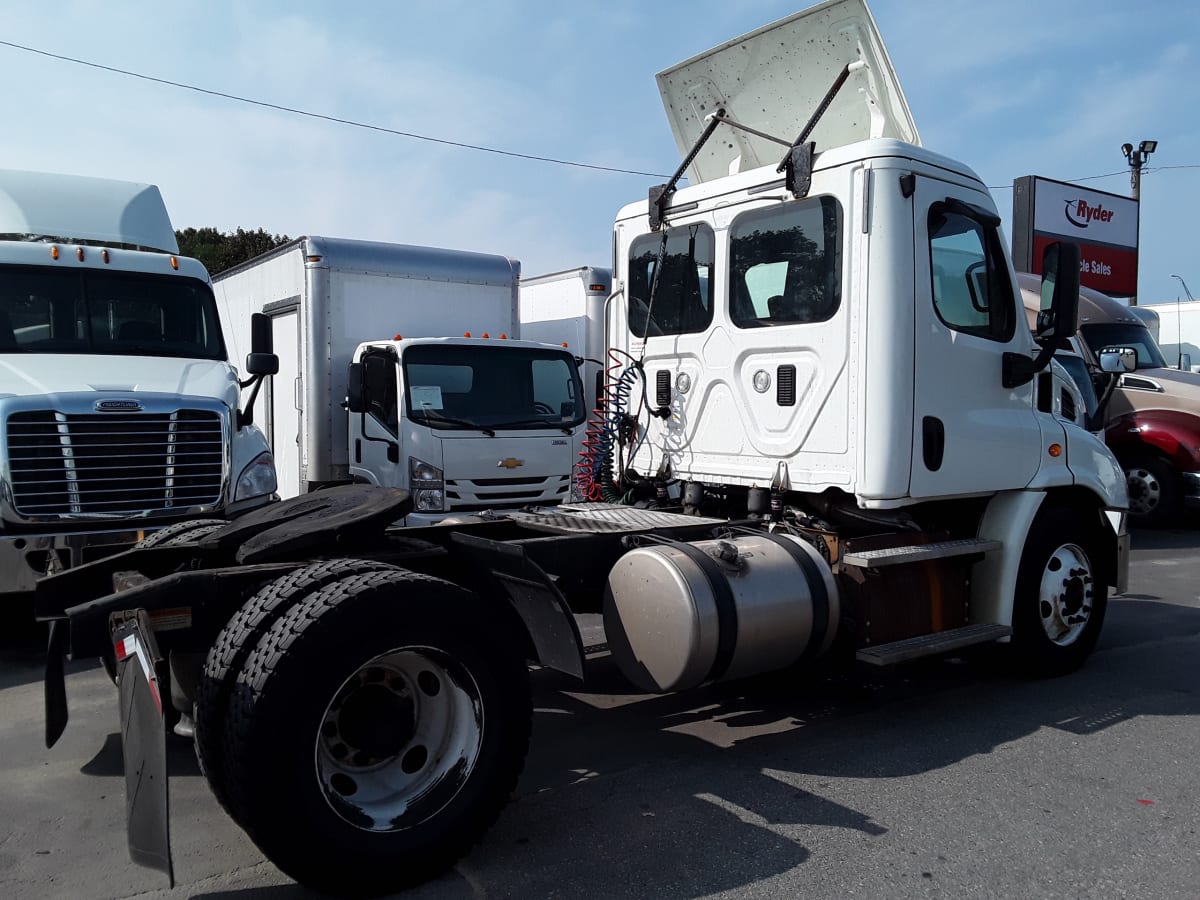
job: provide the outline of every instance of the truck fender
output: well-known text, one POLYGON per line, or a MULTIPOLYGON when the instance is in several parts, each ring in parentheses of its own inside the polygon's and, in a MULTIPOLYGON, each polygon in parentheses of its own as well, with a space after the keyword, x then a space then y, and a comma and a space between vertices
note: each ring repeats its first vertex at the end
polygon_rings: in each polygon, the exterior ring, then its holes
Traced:
POLYGON ((522 624, 532 646, 537 663, 583 680, 583 643, 576 621, 564 597, 544 571, 526 555, 523 548, 464 533, 454 533, 451 538, 453 552, 464 556, 473 563, 476 570, 489 572, 493 581, 504 593, 510 605, 522 624))
POLYGON ((975 566, 972 579, 972 617, 973 621, 1012 625, 1013 602, 1018 571, 1026 539, 1033 521, 1046 496, 1043 491, 1014 491, 996 494, 990 501, 980 523, 977 536, 982 539, 999 540, 1002 544, 1001 549, 987 554, 984 560, 975 566))

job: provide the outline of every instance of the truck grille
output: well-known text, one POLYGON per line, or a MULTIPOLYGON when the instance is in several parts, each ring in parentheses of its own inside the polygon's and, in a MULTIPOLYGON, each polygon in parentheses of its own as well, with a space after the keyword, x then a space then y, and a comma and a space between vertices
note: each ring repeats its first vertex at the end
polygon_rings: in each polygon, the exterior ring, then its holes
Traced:
POLYGON ((566 498, 569 486, 569 475, 543 477, 504 477, 451 480, 446 481, 446 494, 449 511, 475 511, 487 509, 516 508, 532 504, 558 503, 566 498))
POLYGON ((221 498, 224 472, 223 424, 219 413, 199 410, 185 410, 168 413, 112 414, 71 414, 52 411, 13 412, 7 419, 7 440, 14 509, 25 517, 134 514, 216 504, 221 498))

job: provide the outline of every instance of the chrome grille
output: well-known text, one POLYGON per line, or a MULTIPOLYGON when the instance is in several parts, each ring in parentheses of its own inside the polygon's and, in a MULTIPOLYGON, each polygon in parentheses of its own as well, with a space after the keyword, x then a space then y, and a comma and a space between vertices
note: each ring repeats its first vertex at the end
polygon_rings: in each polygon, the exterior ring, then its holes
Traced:
POLYGON ((18 514, 32 518, 47 516, 124 515, 216 504, 221 498, 224 472, 223 426, 219 413, 200 410, 184 410, 167 413, 67 413, 41 410, 14 412, 7 418, 7 444, 14 507, 18 514))

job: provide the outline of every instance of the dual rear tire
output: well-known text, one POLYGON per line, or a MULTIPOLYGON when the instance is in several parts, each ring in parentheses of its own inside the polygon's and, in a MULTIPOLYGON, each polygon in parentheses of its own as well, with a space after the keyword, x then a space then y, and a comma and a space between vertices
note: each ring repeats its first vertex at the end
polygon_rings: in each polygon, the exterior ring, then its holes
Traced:
POLYGON ((197 752, 214 792, 269 859, 290 876, 310 888, 343 896, 380 894, 416 884, 440 873, 474 845, 496 818, 515 787, 528 747, 532 712, 527 668, 514 640, 505 640, 505 621, 475 595, 445 581, 369 561, 337 560, 306 566, 263 588, 231 621, 209 654, 203 686, 196 698, 197 752))

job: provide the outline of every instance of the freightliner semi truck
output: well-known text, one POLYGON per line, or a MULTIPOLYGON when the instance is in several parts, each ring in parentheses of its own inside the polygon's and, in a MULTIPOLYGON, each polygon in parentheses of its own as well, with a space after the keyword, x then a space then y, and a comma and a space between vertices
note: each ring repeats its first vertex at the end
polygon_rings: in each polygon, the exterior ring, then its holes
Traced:
POLYGON ((665 183, 620 212, 614 227, 613 298, 607 305, 607 348, 627 363, 606 384, 607 404, 583 473, 602 499, 506 513, 469 524, 387 528, 413 505, 408 491, 351 485, 293 498, 189 542, 131 551, 45 580, 38 587, 38 613, 52 624, 46 681, 49 741, 67 725, 63 653, 86 657, 117 648, 132 858, 171 872, 162 679, 174 654, 204 655, 193 692, 173 702, 194 707, 196 751, 214 795, 268 858, 299 883, 339 896, 389 892, 441 873, 483 836, 513 790, 526 755, 533 715, 529 663, 588 679, 578 613, 601 613, 613 662, 637 691, 671 692, 775 670, 794 680, 829 661, 882 667, 980 648, 1035 676, 1065 675, 1086 661, 1101 631, 1109 591, 1125 588, 1128 543, 1124 473, 1102 441, 1039 397, 1040 373, 1075 328, 1079 249, 1062 243, 1047 249, 1035 333, 1029 330, 992 197, 967 165, 923 149, 873 20, 862 0, 837 0, 784 20, 665 71, 658 79, 691 184, 665 183))
MULTIPOLYGON (((239 407, 239 374, 229 360, 207 272, 198 261, 181 256, 159 189, 152 185, 66 175, 0 170, 0 596, 29 596, 38 578, 128 547, 146 535, 181 519, 223 519, 272 500, 276 486, 272 455, 248 408, 239 407)), ((253 348, 260 353, 250 358, 245 386, 271 368, 270 345, 253 348)))

